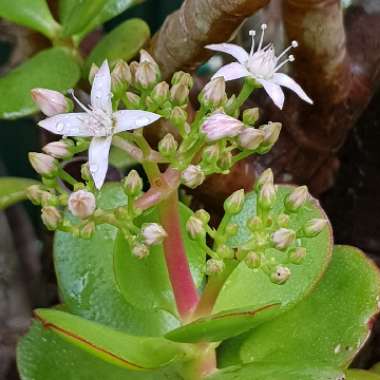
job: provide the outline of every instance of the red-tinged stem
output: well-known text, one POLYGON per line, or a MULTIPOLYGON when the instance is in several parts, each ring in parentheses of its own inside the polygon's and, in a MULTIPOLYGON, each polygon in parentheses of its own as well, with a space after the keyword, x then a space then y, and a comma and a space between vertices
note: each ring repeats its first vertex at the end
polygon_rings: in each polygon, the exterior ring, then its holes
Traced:
POLYGON ((178 311, 181 317, 185 322, 191 316, 198 302, 198 294, 194 283, 192 277, 181 234, 177 192, 175 190, 170 197, 160 203, 159 207, 160 215, 160 221, 168 235, 163 244, 164 248, 167 267, 178 311))

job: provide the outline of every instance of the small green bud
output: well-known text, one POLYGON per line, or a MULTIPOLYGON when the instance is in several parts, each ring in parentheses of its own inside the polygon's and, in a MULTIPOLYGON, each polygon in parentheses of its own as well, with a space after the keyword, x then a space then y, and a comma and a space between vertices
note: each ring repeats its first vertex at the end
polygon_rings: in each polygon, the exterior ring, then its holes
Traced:
POLYGON ((88 181, 91 179, 91 174, 89 168, 89 164, 87 163, 81 165, 81 176, 83 180, 88 181))
POLYGON ((160 244, 167 236, 166 232, 160 224, 156 223, 145 223, 144 225, 143 223, 141 230, 141 234, 143 238, 145 244, 149 246, 154 245, 160 244))
POLYGON ((200 104, 209 109, 214 109, 221 106, 226 102, 227 98, 225 91, 225 79, 221 76, 216 78, 215 78, 210 81, 206 85, 200 93, 198 97, 200 104))
POLYGON ((245 199, 244 189, 240 189, 231 194, 225 201, 224 204, 224 209, 227 214, 235 214, 239 213, 242 209, 244 205, 245 199))
POLYGON ((275 268, 274 272, 271 273, 270 278, 273 283, 280 285, 284 284, 289 278, 291 274, 291 273, 290 269, 284 266, 279 265, 275 268))
POLYGON ((277 218, 277 224, 281 227, 287 227, 289 223, 289 216, 285 214, 281 213, 283 214, 279 214, 277 218))
POLYGON ((251 218, 250 218, 247 223, 247 227, 253 232, 260 230, 263 226, 263 223, 260 217, 256 216, 251 218))
POLYGON ((303 247, 296 247, 289 252, 289 261, 292 263, 297 265, 302 263, 303 262, 306 255, 306 249, 303 247))
POLYGON ((265 209, 270 209, 273 205, 276 199, 276 187, 272 184, 269 182, 264 184, 261 188, 259 193, 258 200, 259 206, 265 209))
POLYGON ((282 124, 278 122, 270 122, 266 125, 264 125, 259 128, 260 130, 264 131, 265 135, 264 140, 261 145, 260 148, 260 153, 262 154, 268 152, 273 146, 277 141, 281 132, 282 124))
POLYGON ((308 190, 307 186, 301 186, 296 188, 291 192, 291 193, 287 195, 284 202, 286 209, 291 212, 295 212, 301 208, 304 205, 308 198, 308 190))
POLYGON ((222 171, 230 170, 230 169, 232 166, 232 153, 228 151, 229 152, 223 152, 222 151, 221 156, 218 162, 218 165, 222 171))
POLYGON ((265 183, 269 183, 273 185, 274 181, 274 178, 272 170, 269 168, 264 171, 261 174, 256 181, 256 189, 260 189, 265 183))
POLYGON ((204 225, 203 221, 194 215, 192 215, 188 220, 186 224, 186 229, 189 235, 192 239, 197 239, 197 238, 205 236, 205 232, 204 225))
POLYGON ((261 256, 257 253, 253 251, 251 251, 247 253, 244 260, 245 264, 251 269, 255 269, 260 267, 261 263, 261 256))
POLYGON ((243 115, 243 122, 246 124, 250 125, 254 125, 257 121, 259 118, 259 110, 256 106, 255 108, 251 108, 244 110, 243 115))
POLYGON ((148 246, 144 244, 139 243, 132 246, 132 255, 139 259, 142 259, 148 256, 150 252, 149 253, 149 248, 148 246))
POLYGON ((151 94, 151 99, 152 97, 153 101, 159 105, 163 104, 164 102, 168 100, 169 96, 169 87, 168 83, 163 81, 163 82, 158 83, 154 88, 151 94))
POLYGON ((258 148, 263 141, 264 139, 264 132, 258 129, 252 128, 246 128, 239 134, 238 139, 239 146, 245 149, 250 150, 254 150, 258 148))
POLYGON ((137 88, 145 90, 152 89, 156 84, 160 78, 160 74, 155 65, 147 61, 142 61, 144 62, 140 62, 136 68, 134 80, 134 83, 137 88))
POLYGON ((237 224, 228 224, 225 230, 225 234, 230 237, 231 236, 235 236, 237 233, 239 228, 237 224))
POLYGON ((47 229, 52 231, 57 229, 62 220, 62 216, 59 210, 56 208, 52 206, 46 206, 48 207, 43 207, 41 210, 41 218, 44 224, 47 228, 47 229))
POLYGON ((132 75, 129 67, 127 63, 123 60, 119 60, 114 67, 112 71, 111 76, 112 91, 116 96, 120 97, 127 88, 128 84, 132 82, 132 75))
POLYGON ((233 117, 238 117, 238 111, 239 113, 238 109, 237 112, 232 112, 234 105, 234 104, 236 100, 236 96, 234 93, 226 102, 224 106, 224 109, 227 114, 233 117))
POLYGON ((235 255, 234 249, 224 244, 223 244, 219 246, 216 253, 217 253, 220 258, 227 259, 233 259, 235 255))
POLYGON ((174 155, 177 150, 178 146, 178 143, 174 137, 171 133, 167 133, 164 137, 165 138, 161 139, 158 145, 159 152, 165 157, 170 157, 174 155))
POLYGON ((93 235, 95 231, 96 227, 96 226, 94 222, 88 222, 80 231, 80 237, 84 239, 90 239, 93 235))
POLYGON ((172 86, 170 90, 170 97, 172 102, 176 105, 180 106, 186 104, 188 101, 189 91, 188 87, 183 84, 179 83, 172 86))
POLYGON ((124 190, 126 194, 132 197, 134 197, 138 196, 141 192, 143 188, 143 182, 141 178, 136 170, 131 170, 125 178, 123 179, 122 184, 124 190))
POLYGON ((170 120, 176 127, 184 125, 187 119, 187 112, 180 107, 178 106, 177 106, 173 108, 173 109, 170 116, 170 120))
POLYGON ((214 145, 210 145, 205 148, 202 153, 202 159, 206 164, 215 163, 219 159, 220 155, 220 149, 218 145, 216 144, 212 144, 214 145))
POLYGON ((193 189, 197 187, 202 184, 205 179, 205 175, 200 166, 198 165, 190 165, 182 172, 181 179, 182 183, 186 186, 193 189))
POLYGON ((223 261, 224 260, 210 259, 206 262, 206 274, 210 276, 217 274, 223 271, 225 266, 225 265, 223 261))
POLYGON ((182 71, 177 71, 179 72, 175 72, 172 78, 171 83, 173 85, 178 84, 182 84, 189 88, 190 90, 192 87, 194 82, 192 76, 189 74, 182 71))
POLYGON ((210 215, 207 211, 203 209, 200 209, 196 211, 194 215, 196 217, 202 221, 204 225, 208 224, 210 220, 210 215))
POLYGON ((98 72, 99 68, 95 63, 92 63, 89 73, 88 79, 90 83, 91 84, 92 84, 96 74, 98 72))
POLYGON ((326 219, 316 218, 308 221, 303 227, 303 231, 306 237, 312 238, 318 235, 328 223, 326 219))
POLYGON ((52 157, 46 154, 33 152, 28 153, 29 160, 30 162, 35 171, 39 174, 43 176, 49 177, 53 177, 57 174, 58 168, 58 161, 52 157))
POLYGON ((273 243, 276 249, 282 250, 287 248, 295 241, 296 235, 295 231, 285 228, 280 228, 280 229, 274 232, 271 237, 273 243))
POLYGON ((57 199, 57 197, 50 192, 48 191, 42 191, 41 193, 41 197, 40 204, 43 206, 55 206, 58 204, 57 199))
POLYGON ((96 208, 96 203, 95 196, 91 192, 84 190, 74 191, 69 197, 68 202, 68 208, 71 213, 75 216, 81 219, 85 219, 92 215, 96 208))
POLYGON ((140 96, 136 95, 135 93, 129 92, 127 91, 124 98, 125 103, 128 109, 139 109, 141 100, 140 96))
POLYGON ((35 205, 40 205, 41 203, 42 192, 43 192, 39 185, 31 185, 33 186, 29 186, 26 190, 26 195, 31 202, 35 205))

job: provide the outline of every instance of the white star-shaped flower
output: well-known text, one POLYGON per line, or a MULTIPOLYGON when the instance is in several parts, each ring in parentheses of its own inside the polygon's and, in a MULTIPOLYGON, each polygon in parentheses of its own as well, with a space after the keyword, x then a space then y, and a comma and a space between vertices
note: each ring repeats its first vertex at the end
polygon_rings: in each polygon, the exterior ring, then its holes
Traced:
POLYGON ((262 85, 277 107, 282 109, 284 102, 284 94, 280 86, 286 87, 293 91, 302 99, 307 102, 312 104, 313 102, 306 94, 303 90, 300 85, 287 75, 282 73, 278 73, 278 70, 288 62, 294 61, 294 55, 289 55, 286 59, 282 59, 290 49, 298 46, 297 42, 293 41, 290 46, 286 49, 278 56, 276 56, 272 43, 263 47, 264 32, 267 27, 264 23, 261 28, 262 32, 258 47, 255 51, 255 31, 249 31, 252 38, 251 49, 249 55, 241 46, 228 43, 215 44, 207 45, 206 48, 214 51, 223 52, 231 55, 239 62, 233 62, 222 67, 214 74, 213 78, 223 76, 226 81, 232 80, 244 77, 253 77, 258 83, 262 85))
POLYGON ((100 189, 104 182, 108 167, 108 158, 113 135, 125 131, 140 128, 152 123, 160 118, 160 115, 154 113, 138 110, 122 110, 113 112, 112 108, 111 93, 111 76, 108 62, 105 60, 94 77, 91 93, 91 105, 87 107, 74 97, 78 104, 85 112, 75 113, 65 113, 56 115, 39 122, 38 125, 47 130, 53 133, 65 136, 86 137, 92 137, 89 149, 89 167, 96 187, 100 189))

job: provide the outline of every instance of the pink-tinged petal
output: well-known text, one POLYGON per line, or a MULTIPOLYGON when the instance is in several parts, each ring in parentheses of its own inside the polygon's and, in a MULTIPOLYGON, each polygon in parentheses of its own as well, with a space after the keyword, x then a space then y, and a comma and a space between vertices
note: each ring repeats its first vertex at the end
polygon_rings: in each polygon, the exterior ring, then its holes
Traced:
POLYGON ((56 115, 40 121, 38 124, 41 127, 55 134, 67 136, 89 137, 94 135, 93 131, 91 127, 93 120, 89 114, 85 113, 67 113, 63 114, 56 115))
POLYGON ((94 109, 100 109, 106 113, 106 114, 111 115, 112 113, 111 88, 111 76, 110 71, 107 60, 105 60, 95 75, 92 86, 91 93, 91 103, 94 109))
POLYGON ((281 86, 286 87, 288 88, 294 92, 303 100, 311 104, 313 104, 313 103, 312 99, 307 96, 307 95, 298 83, 295 82, 292 78, 285 74, 281 73, 275 73, 273 76, 273 82, 281 86))
POLYGON ((251 75, 250 74, 246 68, 242 64, 235 62, 233 62, 222 67, 213 75, 212 79, 218 77, 224 77, 225 81, 227 81, 237 79, 244 77, 251 75))
POLYGON ((113 113, 113 117, 115 125, 114 129, 114 133, 117 133, 129 130, 140 128, 148 125, 158 120, 161 116, 157 114, 150 112, 135 110, 121 110, 113 113))
POLYGON ((243 48, 238 45, 229 43, 222 43, 218 44, 210 44, 205 46, 207 49, 219 52, 221 52, 229 54, 239 61, 239 62, 243 64, 248 60, 249 56, 249 55, 243 48))
POLYGON ((89 168, 97 190, 101 188, 104 182, 107 173, 108 167, 108 160, 109 154, 112 138, 112 136, 105 137, 94 137, 91 142, 89 149, 89 168))
POLYGON ((281 109, 283 108, 284 100, 285 99, 284 94, 281 88, 278 84, 266 80, 255 78, 256 81, 262 85, 267 93, 273 101, 278 108, 281 109))

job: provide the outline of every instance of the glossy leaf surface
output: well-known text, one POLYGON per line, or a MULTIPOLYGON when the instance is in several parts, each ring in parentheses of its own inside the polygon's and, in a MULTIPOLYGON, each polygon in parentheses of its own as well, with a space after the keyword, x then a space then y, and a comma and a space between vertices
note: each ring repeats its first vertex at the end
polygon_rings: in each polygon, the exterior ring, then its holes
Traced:
POLYGON ((117 330, 108 327, 79 317, 62 311, 50 309, 36 309, 35 314, 45 327, 52 330, 66 340, 93 355, 105 361, 115 365, 134 370, 152 370, 167 365, 172 362, 183 358, 185 355, 181 345, 162 338, 139 337, 126 334, 117 330))
MULTIPOLYGON (((287 264, 291 271, 291 275, 288 281, 282 285, 273 284, 263 271, 249 269, 244 262, 240 263, 230 275, 220 293, 213 311, 218 312, 230 309, 266 304, 275 300, 283 305, 277 312, 283 312, 298 302, 310 292, 323 274, 331 258, 332 246, 332 234, 330 224, 318 236, 308 239, 302 239, 302 245, 307 249, 307 255, 302 265, 287 264)), ((243 209, 240 213, 233 217, 231 223, 236 223, 240 226, 238 234, 229 241, 230 245, 237 246, 247 241, 249 237, 247 226, 247 221, 256 215, 256 193, 252 192, 247 196, 247 200, 243 209)), ((316 200, 311 200, 298 212, 290 215, 289 228, 297 230, 308 220, 312 218, 327 218, 316 200)), ((277 199, 271 215, 277 215, 283 211, 283 199, 293 189, 288 186, 279 186, 277 199)), ((280 256, 285 254, 277 251, 280 256)))
POLYGON ((48 7, 46 0, 0 0, 0 16, 15 23, 25 26, 38 31, 48 37, 52 37, 59 28, 59 26, 53 18, 48 7))
POLYGON ((131 60, 146 43, 150 36, 150 31, 148 26, 142 19, 130 19, 121 24, 100 40, 88 57, 86 61, 86 71, 88 72, 92 63, 96 63, 99 67, 106 58, 111 62, 120 59, 127 61, 131 60))
POLYGON ((272 316, 273 316, 273 311, 280 305, 272 304, 256 309, 232 310, 228 312, 221 313, 197 320, 193 322, 178 328, 166 334, 167 338, 174 341, 194 343, 201 342, 216 342, 239 334, 258 325, 272 316))
POLYGON ((20 374, 22 380, 45 380, 49 379, 60 380, 95 380, 99 379, 110 380, 167 380, 168 378, 178 379, 174 371, 169 368, 158 371, 132 371, 106 362, 69 343, 50 329, 44 328, 41 323, 35 321, 26 336, 22 338, 18 346, 17 353, 17 361, 20 374))
MULTIPOLYGON (((116 282, 128 302, 137 307, 150 310, 156 308, 160 308, 175 314, 176 310, 174 298, 166 266, 162 245, 152 247, 149 256, 142 260, 138 259, 132 255, 128 242, 124 238, 120 232, 116 241, 114 256, 114 265, 116 282)), ((201 286, 204 278, 205 252, 196 241, 191 240, 186 232, 186 222, 193 212, 181 203, 180 210, 181 229, 184 243, 192 275, 197 288, 201 286)), ((155 210, 144 215, 140 223, 155 222, 159 222, 159 217, 155 210)))
POLYGON ((33 102, 30 94, 30 90, 37 87, 46 88, 63 92, 70 88, 74 87, 80 76, 80 69, 74 57, 66 50, 59 48, 53 48, 43 51, 34 56, 4 76, 0 78, 0 93, 5 95, 1 98, 0 107, 0 118, 11 119, 19 118, 36 112, 37 108, 33 102))
MULTIPOLYGON (((99 225, 93 237, 89 240, 78 239, 67 233, 60 232, 56 233, 54 247, 55 268, 62 298, 70 312, 91 320, 137 335, 150 335, 155 336, 160 335, 178 326, 178 321, 167 312, 160 310, 152 310, 148 313, 138 310, 128 303, 118 289, 114 278, 113 265, 113 253, 117 230, 114 226, 107 225, 99 225)), ((106 209, 126 204, 126 196, 118 184, 106 184, 96 200, 100 208, 106 209)))
POLYGON ((12 205, 18 202, 26 199, 26 189, 30 186, 39 182, 28 178, 8 177, 0 177, 0 210, 12 205))
POLYGON ((380 380, 380 375, 372 372, 370 371, 355 369, 351 369, 346 372, 346 380, 380 380))
POLYGON ((380 292, 380 279, 378 269, 358 249, 346 246, 337 246, 334 250, 333 259, 321 282, 311 295, 293 309, 275 320, 264 324, 253 330, 243 344, 240 353, 243 362, 248 362, 253 360, 264 361, 268 360, 278 363, 306 364, 321 363, 335 367, 343 367, 349 364, 368 338, 374 316, 378 311, 378 304, 380 292))

